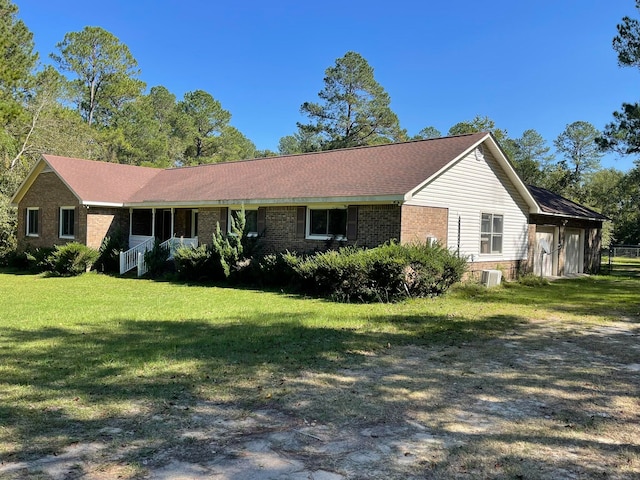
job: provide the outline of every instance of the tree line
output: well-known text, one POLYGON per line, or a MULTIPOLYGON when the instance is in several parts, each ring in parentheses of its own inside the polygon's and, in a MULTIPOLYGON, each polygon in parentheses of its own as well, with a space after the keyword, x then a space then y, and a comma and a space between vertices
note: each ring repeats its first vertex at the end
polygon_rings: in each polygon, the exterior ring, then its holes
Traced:
MULTIPOLYGON (((7 202, 37 159, 44 153, 163 168, 324 150, 441 137, 442 133, 432 126, 426 126, 413 136, 401 127, 399 118, 392 110, 390 96, 374 78, 374 70, 360 54, 350 51, 325 70, 324 87, 318 94, 318 101, 303 102, 299 111, 306 121, 297 124, 293 133, 280 139, 277 152, 257 149, 254 143, 231 124, 231 114, 209 93, 203 90, 189 91, 180 100, 164 86, 146 87, 137 62, 127 46, 111 33, 99 27, 86 27, 81 31, 67 33, 49 56, 53 65, 42 66, 34 49, 33 35, 18 15, 18 8, 9 0, 0 0, 0 199, 0 256, 15 247, 15 214, 7 202)), ((602 169, 600 161, 606 150, 632 156, 640 152, 640 104, 624 104, 602 132, 587 121, 569 123, 553 142, 554 150, 535 129, 526 130, 519 138, 512 138, 489 118, 480 115, 452 126, 446 134, 455 135, 484 131, 492 132, 524 182, 545 188, 597 210, 613 220, 606 232, 606 242, 640 243, 640 163, 627 173, 612 168, 602 169)), ((637 19, 624 16, 612 43, 621 66, 640 67, 640 25, 637 19)), ((640 0, 636 0, 636 8, 640 10, 640 0)))

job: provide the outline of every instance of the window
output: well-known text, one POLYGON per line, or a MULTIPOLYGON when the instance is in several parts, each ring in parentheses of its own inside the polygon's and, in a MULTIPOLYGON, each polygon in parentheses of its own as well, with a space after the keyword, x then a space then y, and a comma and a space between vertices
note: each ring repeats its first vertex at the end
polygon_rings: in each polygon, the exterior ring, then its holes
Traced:
POLYGON ((502 253, 503 223, 503 215, 491 214, 483 213, 481 223, 481 245, 480 254, 489 254, 502 253))
MULTIPOLYGON (((245 210, 245 230, 246 235, 251 236, 258 236, 258 210, 245 210)), ((241 210, 230 210, 230 214, 234 221, 237 221, 237 218, 241 210)), ((231 222, 228 223, 229 227, 229 232, 231 232, 231 222)))
POLYGON ((75 234, 75 207, 60 207, 60 238, 74 238, 75 234))
POLYGON ((26 236, 39 236, 39 208, 27 208, 26 213, 26 236))
POLYGON ((335 237, 341 238, 346 238, 347 224, 347 209, 309 209, 308 235, 310 238, 327 239, 335 237))

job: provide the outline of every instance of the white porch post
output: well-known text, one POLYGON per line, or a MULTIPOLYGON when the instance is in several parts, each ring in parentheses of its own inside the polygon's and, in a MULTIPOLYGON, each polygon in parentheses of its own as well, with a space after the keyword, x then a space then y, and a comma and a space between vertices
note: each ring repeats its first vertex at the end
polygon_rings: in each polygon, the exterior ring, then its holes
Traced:
POLYGON ((175 233, 174 222, 174 210, 175 210, 172 206, 171 211, 171 237, 173 237, 175 233))
POLYGON ((133 236, 132 235, 132 231, 133 215, 133 208, 130 208, 129 211, 129 237, 133 236))
POLYGON ((152 233, 151 231, 152 237, 156 238, 155 237, 155 224, 156 208, 152 208, 152 233))

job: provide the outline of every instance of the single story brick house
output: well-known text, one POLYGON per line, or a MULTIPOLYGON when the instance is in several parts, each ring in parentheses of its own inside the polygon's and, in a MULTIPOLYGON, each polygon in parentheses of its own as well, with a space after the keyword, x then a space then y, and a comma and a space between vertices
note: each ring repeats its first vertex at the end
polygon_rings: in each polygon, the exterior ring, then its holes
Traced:
MULTIPOLYGON (((226 231, 231 216, 244 207, 250 234, 259 236, 266 251, 310 251, 342 245, 373 247, 392 239, 403 243, 436 241, 468 258, 472 270, 501 268, 509 278, 518 270, 534 270, 538 235, 553 229, 553 242, 573 233, 564 221, 579 222, 572 226, 579 229, 578 246, 584 249, 578 271, 592 271, 597 267, 591 259, 599 244, 602 217, 582 218, 549 210, 520 179, 492 135, 486 132, 443 138, 171 169, 158 169, 45 155, 38 161, 11 201, 18 209, 18 248, 44 247, 76 240, 97 249, 105 236, 124 231, 134 252, 150 242, 177 239, 189 244, 210 243, 217 223, 226 231)), ((562 250, 554 259, 549 274, 563 274, 562 250)))

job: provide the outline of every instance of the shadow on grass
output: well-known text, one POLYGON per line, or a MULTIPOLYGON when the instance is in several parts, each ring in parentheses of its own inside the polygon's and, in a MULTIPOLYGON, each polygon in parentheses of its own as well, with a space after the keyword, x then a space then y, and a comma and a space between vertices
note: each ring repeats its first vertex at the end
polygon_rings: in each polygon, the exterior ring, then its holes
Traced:
MULTIPOLYGON (((428 470, 444 472, 461 463, 460 450, 471 456, 478 452, 509 465, 510 475, 525 478, 533 463, 540 469, 541 462, 535 455, 510 458, 496 444, 525 443, 555 449, 585 448, 602 456, 640 455, 638 444, 605 442, 588 433, 620 421, 610 412, 615 399, 639 390, 637 374, 615 367, 633 363, 634 352, 627 347, 634 339, 622 333, 591 336, 575 333, 552 338, 546 330, 515 315, 501 315, 478 320, 414 315, 397 315, 390 319, 398 327, 396 333, 303 326, 304 313, 281 315, 263 314, 251 320, 230 318, 221 326, 193 319, 178 321, 120 319, 118 328, 102 328, 99 323, 87 323, 85 331, 48 328, 32 331, 8 328, 0 334, 0 361, 6 368, 2 381, 6 388, 0 404, 0 424, 14 445, 8 460, 26 459, 60 451, 74 442, 105 439, 104 428, 115 427, 128 435, 124 441, 136 446, 130 450, 130 462, 174 447, 179 429, 189 428, 189 407, 204 401, 246 409, 275 408, 301 418, 320 418, 323 423, 344 427, 352 425, 380 425, 412 419, 426 425, 432 435, 459 440, 464 448, 452 449, 447 457, 430 465, 428 470), (555 428, 497 432, 490 427, 503 421, 554 423, 555 428), (184 408, 181 423, 152 421, 156 416, 175 415, 175 407, 184 408), (414 355, 398 354, 402 347, 419 348, 414 355), (405 392, 423 392, 423 400, 413 400, 405 392), (565 435, 569 429, 584 433, 577 438, 565 435), (462 417, 452 417, 452 409, 458 408, 462 417)), ((579 283, 563 287, 565 295, 580 296, 579 283)), ((579 465, 583 472, 596 475, 599 467, 579 465)), ((564 458, 560 463, 569 470, 577 468, 576 463, 564 458)), ((389 317, 373 317, 371 324, 390 322, 389 317)), ((515 304, 528 298, 521 292, 515 304)))

